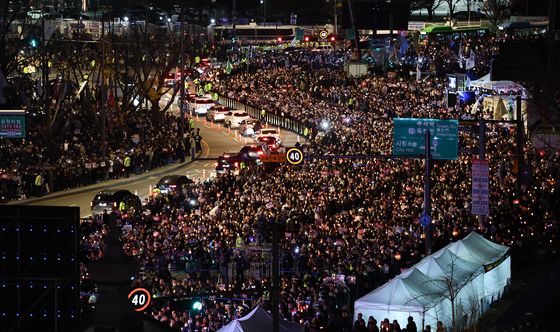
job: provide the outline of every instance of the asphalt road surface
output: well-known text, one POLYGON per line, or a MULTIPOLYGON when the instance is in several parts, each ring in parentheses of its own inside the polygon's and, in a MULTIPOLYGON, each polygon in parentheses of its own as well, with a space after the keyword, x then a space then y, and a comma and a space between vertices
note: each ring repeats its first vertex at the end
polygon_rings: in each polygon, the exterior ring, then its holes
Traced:
MULTIPOLYGON (((90 215, 90 202, 96 192, 106 188, 124 188, 136 194, 142 199, 146 198, 153 187, 161 177, 171 174, 183 174, 194 179, 204 179, 215 176, 215 160, 197 160, 190 163, 169 165, 140 175, 131 176, 130 178, 114 180, 61 192, 57 192, 44 197, 13 202, 9 204, 23 204, 57 206, 80 206, 80 217, 86 217, 90 215)), ((196 127, 201 129, 201 135, 203 139, 203 150, 199 157, 204 158, 216 158, 225 152, 234 151, 239 151, 246 142, 251 142, 252 139, 238 136, 235 131, 227 129, 220 125, 207 122, 201 117, 196 123, 196 127)), ((297 141, 297 134, 281 130, 281 136, 284 146, 293 146, 297 141)))

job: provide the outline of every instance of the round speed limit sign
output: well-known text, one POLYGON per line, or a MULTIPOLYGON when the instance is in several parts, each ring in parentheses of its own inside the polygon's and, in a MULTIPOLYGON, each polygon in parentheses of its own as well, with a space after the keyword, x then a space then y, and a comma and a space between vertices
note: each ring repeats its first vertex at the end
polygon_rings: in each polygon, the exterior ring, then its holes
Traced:
POLYGON ((146 309, 149 305, 151 301, 151 295, 149 291, 144 288, 137 288, 133 290, 128 294, 128 299, 130 303, 135 311, 140 312, 146 309))
POLYGON ((290 148, 286 153, 286 158, 288 162, 294 165, 297 165, 303 162, 304 157, 303 153, 300 149, 296 148, 290 148))
POLYGON ((326 39, 328 35, 328 31, 326 30, 322 30, 319 35, 321 39, 326 39))

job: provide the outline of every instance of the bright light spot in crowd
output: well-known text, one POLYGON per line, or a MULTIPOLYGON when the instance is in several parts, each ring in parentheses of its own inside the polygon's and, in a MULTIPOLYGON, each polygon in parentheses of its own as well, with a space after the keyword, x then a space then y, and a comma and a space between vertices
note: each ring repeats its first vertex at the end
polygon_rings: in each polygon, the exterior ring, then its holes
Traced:
POLYGON ((202 308, 202 303, 199 301, 195 301, 197 302, 194 302, 192 306, 193 310, 201 310, 202 308))
POLYGON ((196 200, 195 199, 191 199, 189 202, 189 204, 193 206, 196 205, 196 200))
POLYGON ((129 20, 129 19, 126 15, 124 18, 124 21, 128 22, 129 20))
POLYGON ((320 124, 322 129, 324 130, 328 130, 330 126, 330 124, 328 120, 324 119, 323 119, 320 124))
POLYGON ((214 18, 213 17, 210 21, 211 24, 215 24, 216 22, 214 18))

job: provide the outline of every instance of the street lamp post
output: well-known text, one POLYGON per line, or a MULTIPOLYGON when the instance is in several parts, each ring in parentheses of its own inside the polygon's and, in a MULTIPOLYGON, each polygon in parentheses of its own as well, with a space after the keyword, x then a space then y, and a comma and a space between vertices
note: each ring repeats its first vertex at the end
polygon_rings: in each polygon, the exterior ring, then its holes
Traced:
POLYGON ((280 280, 279 275, 279 244, 280 238, 278 232, 279 232, 278 225, 278 218, 276 215, 272 220, 273 224, 272 245, 272 265, 273 263, 272 270, 272 305, 273 327, 273 332, 279 332, 279 284, 280 280))
POLYGON ((431 203, 431 185, 430 181, 431 167, 431 138, 430 131, 426 131, 425 136, 425 160, 424 199, 424 217, 428 219, 428 223, 424 226, 425 240, 426 255, 431 255, 432 251, 433 241, 433 235, 431 217, 431 212, 432 208, 431 203))
POLYGON ((101 62, 101 80, 102 78, 101 87, 101 105, 100 112, 101 117, 102 151, 102 156, 105 157, 106 155, 106 147, 107 143, 106 132, 106 109, 107 93, 105 71, 105 23, 104 18, 102 12, 101 21, 102 26, 101 29, 101 47, 102 51, 101 62))
POLYGON ((45 114, 48 114, 49 106, 49 75, 47 55, 46 47, 45 26, 45 1, 43 0, 41 3, 41 48, 42 76, 43 92, 43 96, 44 110, 45 114))
POLYGON ((180 113, 179 130, 180 138, 183 142, 184 138, 184 121, 185 123, 184 114, 184 106, 185 84, 184 56, 185 51, 184 50, 184 0, 181 0, 181 10, 180 17, 181 21, 180 32, 180 71, 181 75, 180 88, 180 113))
POLYGON ((263 25, 266 26, 266 3, 265 1, 267 0, 260 0, 261 5, 262 3, 263 9, 263 25))

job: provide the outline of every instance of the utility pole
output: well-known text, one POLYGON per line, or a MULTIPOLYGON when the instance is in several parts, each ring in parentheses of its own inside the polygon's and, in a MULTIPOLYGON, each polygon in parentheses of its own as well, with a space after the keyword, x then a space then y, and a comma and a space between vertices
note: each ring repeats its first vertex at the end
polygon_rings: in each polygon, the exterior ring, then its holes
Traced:
MULTIPOLYGON (((486 121, 482 119, 479 122, 479 160, 485 160, 486 140, 486 121)), ((480 214, 479 213, 478 218, 479 226, 483 226, 485 221, 485 216, 480 214)))
POLYGON ((41 5, 41 49, 42 67, 43 101, 43 105, 45 114, 49 114, 49 75, 47 54, 46 47, 45 24, 45 0, 42 0, 41 5))
POLYGON ((516 144, 517 166, 517 170, 516 193, 516 198, 519 199, 521 198, 521 181, 522 171, 525 170, 524 163, 524 156, 523 152, 524 140, 524 125, 522 115, 521 100, 521 96, 517 96, 516 101, 516 144))
POLYGON ((425 136, 425 168, 424 191, 424 217, 428 218, 429 222, 425 227, 424 225, 425 239, 426 255, 430 255, 432 253, 433 239, 433 235, 431 219, 431 183, 430 185, 431 177, 431 142, 430 131, 426 129, 425 136))
POLYGON ((278 310, 279 302, 279 246, 278 223, 278 217, 276 216, 271 220, 273 221, 272 252, 273 257, 272 258, 272 297, 272 304, 273 326, 273 332, 279 332, 279 308, 278 310))
POLYGON ((262 0, 263 8, 263 25, 266 26, 266 0, 262 0))
POLYGON ((334 29, 335 35, 338 35, 338 31, 337 26, 338 25, 337 20, 337 0, 333 0, 333 7, 334 25, 334 29))
POLYGON ((236 36, 236 0, 232 0, 232 26, 233 24, 234 39, 236 36))
POLYGON ((351 0, 347 0, 348 2, 348 4, 350 16, 352 28, 354 30, 355 36, 354 41, 358 56, 358 61, 359 61, 361 57, 361 53, 359 45, 359 35, 357 29, 355 28, 354 17, 352 7, 351 0))
POLYGON ((184 139, 184 124, 185 120, 184 109, 185 84, 185 77, 184 52, 185 54, 184 45, 184 0, 181 0, 181 7, 180 20, 181 18, 180 27, 180 71, 181 75, 180 88, 180 111, 179 132, 180 138, 182 142, 184 139))
POLYGON ((101 62, 101 76, 102 80, 101 85, 101 104, 100 113, 101 117, 102 151, 102 156, 106 156, 107 135, 106 134, 106 105, 107 97, 106 95, 107 91, 106 87, 105 68, 105 24, 103 12, 101 14, 101 47, 102 51, 101 62))

